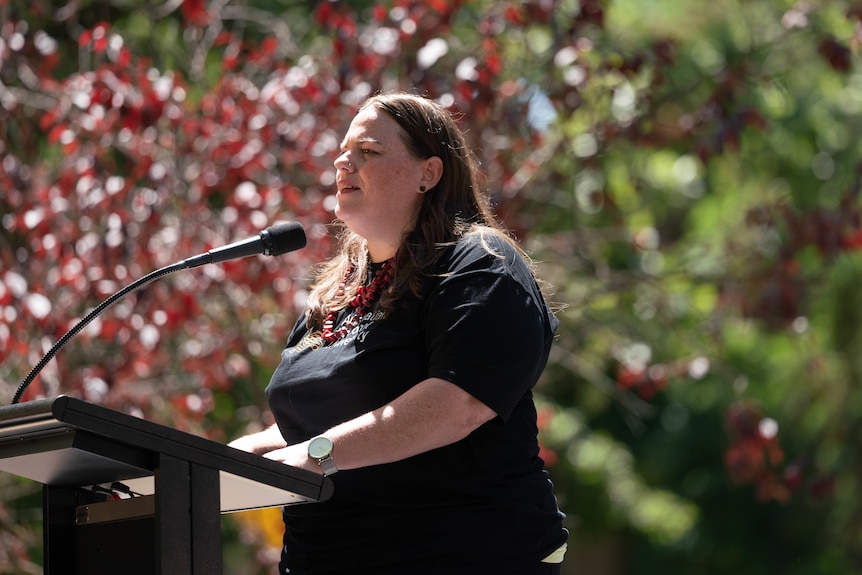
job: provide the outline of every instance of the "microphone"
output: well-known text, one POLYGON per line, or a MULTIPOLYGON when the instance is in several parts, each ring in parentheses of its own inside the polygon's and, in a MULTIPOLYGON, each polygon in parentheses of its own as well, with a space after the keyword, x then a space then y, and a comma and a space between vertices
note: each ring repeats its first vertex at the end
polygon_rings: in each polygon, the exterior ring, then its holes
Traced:
POLYGON ((277 256, 306 246, 306 236, 301 224, 294 222, 273 225, 260 232, 258 236, 224 246, 161 268, 150 273, 115 293, 96 307, 60 338, 23 380, 13 397, 12 404, 18 403, 26 390, 38 374, 66 343, 101 313, 123 297, 157 279, 176 271, 200 266, 209 263, 217 263, 258 254, 277 256))
POLYGON ((295 221, 271 226, 260 232, 257 236, 233 243, 184 260, 179 264, 185 264, 184 269, 188 269, 211 263, 217 263, 258 254, 276 256, 305 247, 306 243, 306 235, 301 225, 295 221))

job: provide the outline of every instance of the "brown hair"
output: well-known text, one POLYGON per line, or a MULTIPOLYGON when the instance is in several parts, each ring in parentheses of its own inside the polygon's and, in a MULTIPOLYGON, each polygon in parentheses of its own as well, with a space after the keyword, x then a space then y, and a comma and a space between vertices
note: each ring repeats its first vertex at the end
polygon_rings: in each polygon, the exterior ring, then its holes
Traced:
MULTIPOLYGON (((419 160, 438 156, 443 162, 442 176, 437 185, 425 192, 414 229, 406 234, 396 255, 394 280, 381 296, 379 307, 385 313, 389 313, 401 297, 410 293, 421 297, 420 288, 424 275, 432 272, 441 252, 440 248, 471 232, 485 232, 500 236, 526 255, 506 233, 494 217, 483 185, 484 179, 476 159, 451 113, 441 105, 429 99, 408 93, 399 92, 372 96, 358 110, 372 106, 390 115, 401 126, 403 140, 409 151, 419 160)), ((314 285, 308 299, 306 317, 309 330, 320 329, 329 309, 342 309, 366 278, 368 262, 367 247, 363 238, 345 228, 340 237, 340 248, 337 254, 316 270, 314 285), (355 271, 348 280, 343 294, 339 294, 338 288, 351 265, 355 271)))

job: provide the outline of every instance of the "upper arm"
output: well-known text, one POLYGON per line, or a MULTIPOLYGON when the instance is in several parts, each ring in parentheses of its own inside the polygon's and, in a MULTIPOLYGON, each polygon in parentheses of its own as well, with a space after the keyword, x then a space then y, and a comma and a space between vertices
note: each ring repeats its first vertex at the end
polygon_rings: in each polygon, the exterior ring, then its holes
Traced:
POLYGON ((511 248, 500 256, 474 247, 467 258, 457 261, 452 272, 442 279, 427 301, 426 337, 429 361, 429 376, 452 382, 491 408, 504 420, 536 382, 545 365, 553 335, 553 327, 550 315, 526 262, 511 248))

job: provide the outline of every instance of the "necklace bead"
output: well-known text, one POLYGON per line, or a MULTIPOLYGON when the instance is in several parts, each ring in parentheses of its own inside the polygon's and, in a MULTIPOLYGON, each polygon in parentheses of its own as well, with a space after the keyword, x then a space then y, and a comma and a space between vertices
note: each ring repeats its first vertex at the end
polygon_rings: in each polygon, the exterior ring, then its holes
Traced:
MULTIPOLYGON (((380 269, 376 271, 372 280, 369 284, 360 286, 353 298, 349 301, 348 306, 354 309, 339 329, 334 329, 338 314, 338 310, 330 310, 324 320, 321 338, 327 343, 333 343, 342 338, 359 324, 360 319, 373 307, 382 291, 389 285, 393 276, 393 258, 384 262, 380 269)), ((355 271, 355 267, 351 266, 347 269, 337 292, 336 298, 340 299, 345 293, 347 281, 355 271)))

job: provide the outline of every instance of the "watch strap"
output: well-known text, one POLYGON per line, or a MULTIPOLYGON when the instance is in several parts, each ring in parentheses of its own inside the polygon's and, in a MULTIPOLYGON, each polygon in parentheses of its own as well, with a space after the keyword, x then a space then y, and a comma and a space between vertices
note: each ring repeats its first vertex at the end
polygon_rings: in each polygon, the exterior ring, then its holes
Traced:
POLYGON ((338 471, 337 467, 334 461, 330 455, 318 460, 318 464, 321 468, 326 476, 334 474, 338 471))

